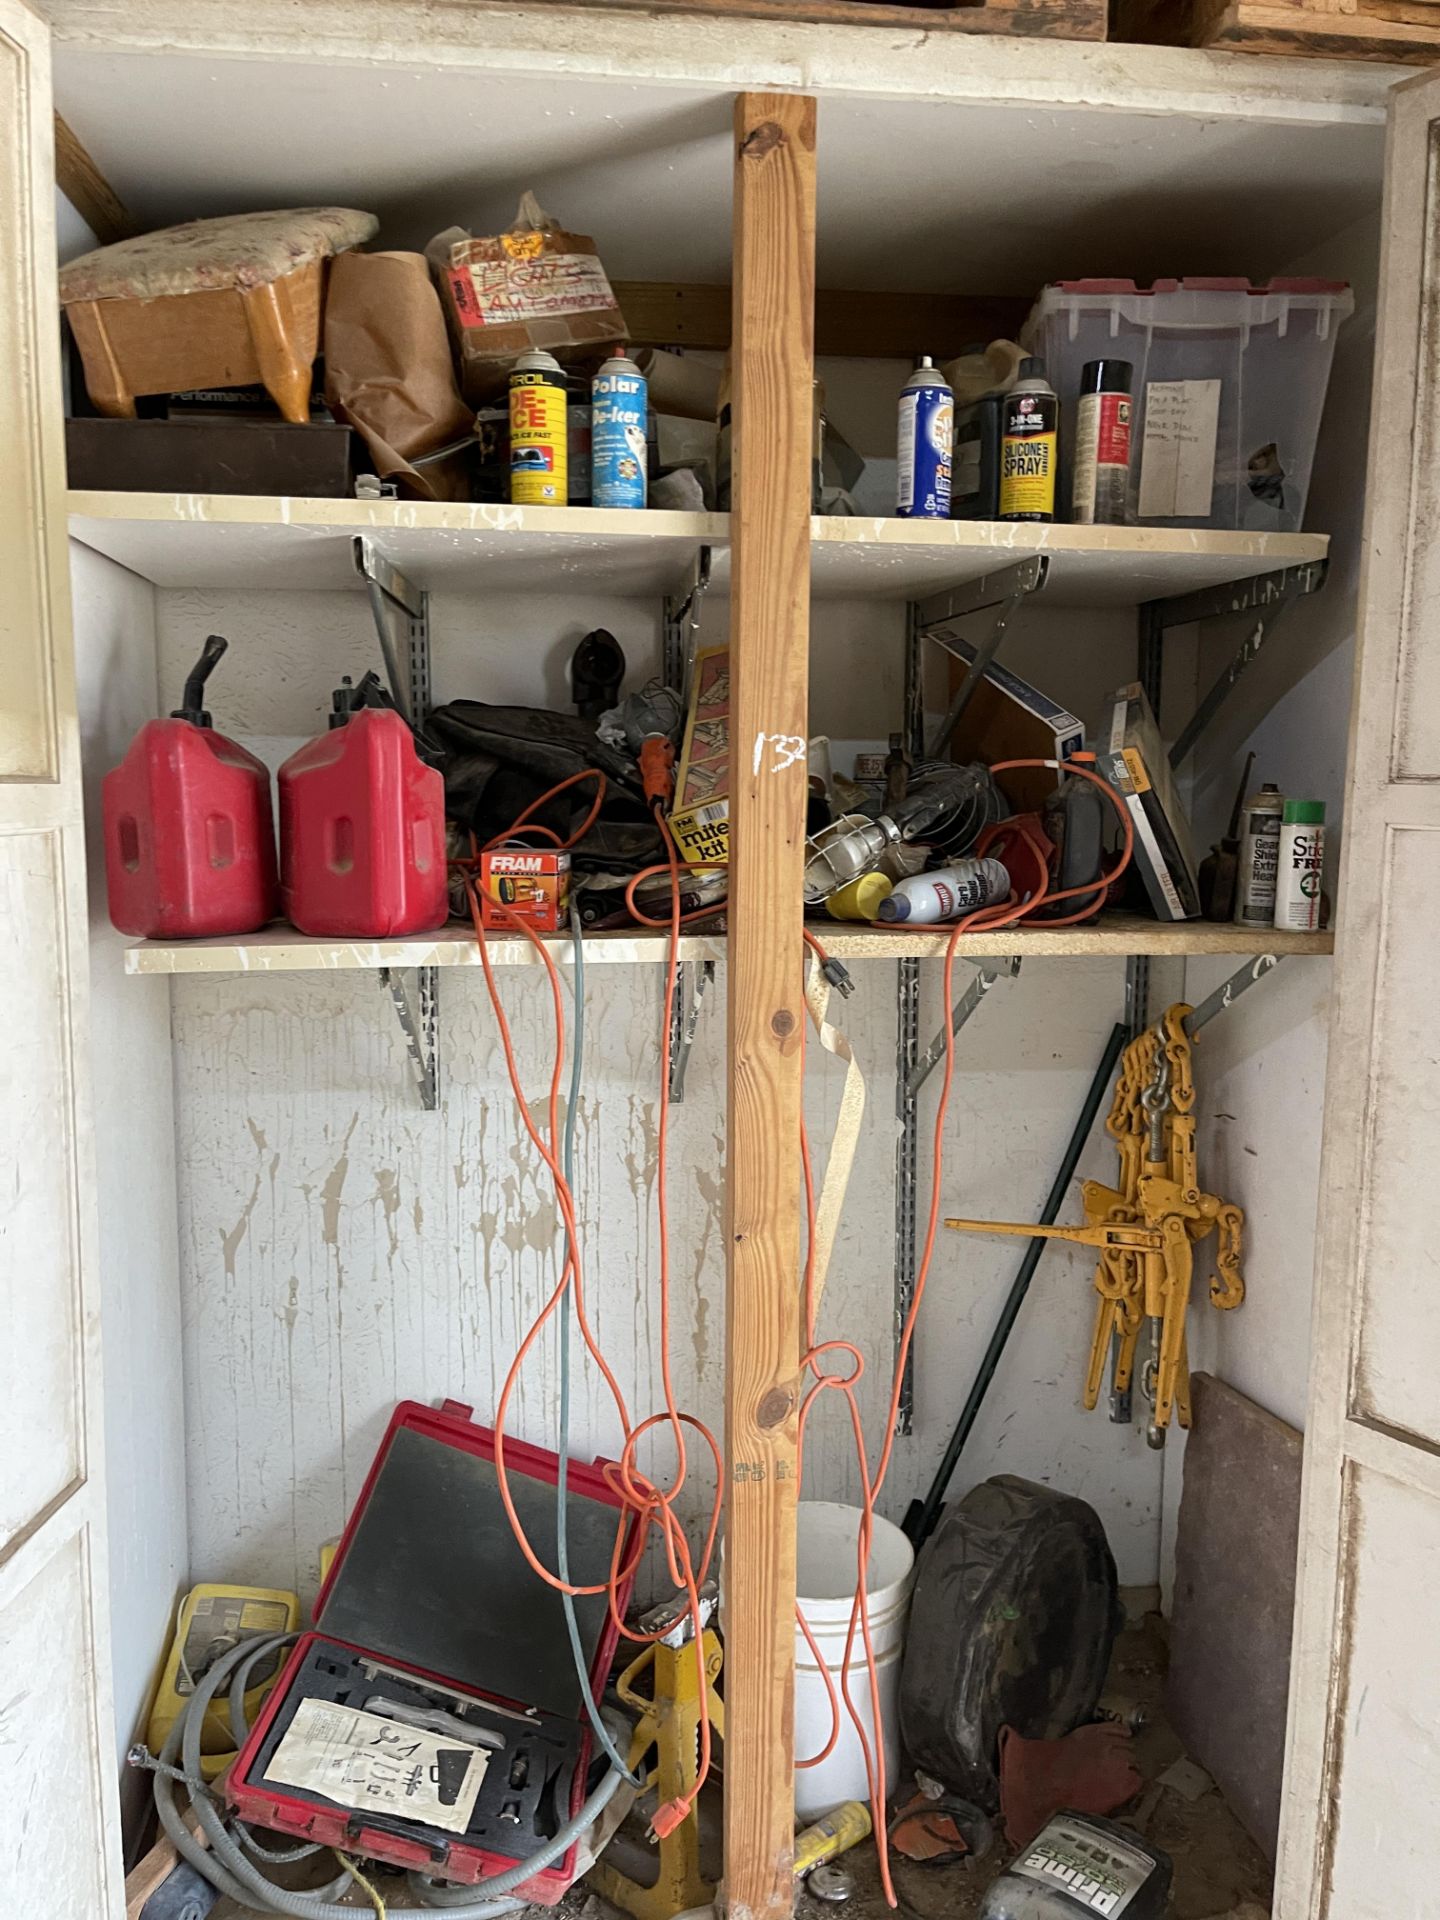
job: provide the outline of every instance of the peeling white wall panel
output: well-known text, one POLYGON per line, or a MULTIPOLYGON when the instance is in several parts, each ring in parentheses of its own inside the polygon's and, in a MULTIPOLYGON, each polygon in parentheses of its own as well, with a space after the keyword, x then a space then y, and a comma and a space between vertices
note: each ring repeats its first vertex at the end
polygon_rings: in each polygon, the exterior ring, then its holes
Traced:
POLYGON ((91 1055, 101 1262, 110 1599, 117 1744, 122 1756, 139 1728, 186 1570, 186 1442, 181 1381, 180 1295, 176 1219, 176 1157, 168 980, 128 978, 123 971, 124 938, 108 925, 100 823, 100 782, 156 708, 155 594, 146 581, 72 542, 72 584, 78 705, 86 804, 90 923, 91 1055))
MULTIPOLYGON (((395 1400, 455 1395, 492 1420, 509 1359, 558 1274, 558 1232, 547 1178, 518 1126, 483 977, 441 980, 442 1111, 421 1111, 389 999, 370 975, 185 979, 174 982, 191 1527, 196 1577, 231 1576, 314 1591, 318 1545, 340 1530, 395 1400)), ((1040 1204, 1123 992, 1120 963, 1030 962, 1019 980, 995 990, 964 1035, 947 1148, 944 1206, 1022 1219, 1040 1204)), ((578 1135, 578 1189, 594 1322, 636 1421, 662 1406, 656 1301, 655 1144, 661 982, 656 968, 597 968, 590 974, 586 1087, 578 1135)), ((1047 1258, 954 1489, 1002 1469, 1054 1481, 1091 1498, 1109 1526, 1126 1581, 1155 1578, 1160 1466, 1138 1438, 1078 1406, 1092 1302, 1089 1261, 1057 1247, 1047 1258)), ((216 723, 241 735, 295 736, 318 728, 336 675, 376 664, 368 608, 361 594, 174 594, 159 595, 164 683, 181 676, 207 630, 227 633, 233 648, 213 684, 216 723)), ((825 1298, 821 1334, 854 1339, 868 1359, 860 1394, 874 1460, 893 1371, 895 967, 857 965, 855 998, 831 1008, 850 1034, 870 1086, 865 1123, 825 1298)), ((702 1011, 684 1106, 675 1111, 671 1170, 676 1392, 719 1433, 723 1414, 723 971, 702 1011)), ((634 683, 654 669, 658 609, 636 601, 441 598, 433 606, 435 693, 564 704, 570 649, 590 626, 608 624, 628 650, 634 683)), ((941 1233, 917 1353, 917 1435, 898 1442, 883 1508, 897 1518, 934 1469, 1022 1248, 941 1233)), ((843 739, 881 734, 901 695, 902 609, 829 602, 816 613, 815 721, 843 739)), ((1032 614, 1014 636, 1014 662, 1081 707, 1132 669, 1133 632, 1124 617, 1032 614)), ((526 970, 501 977, 529 1099, 542 1101, 552 1048, 545 978, 526 970)), ((847 1416, 828 1397, 807 1437, 806 1493, 852 1500, 858 1488, 847 1416)), ((521 1376, 507 1424, 518 1436, 554 1443, 554 1347, 545 1336, 521 1376)), ((621 1425, 592 1368, 576 1382, 573 1451, 618 1451, 621 1425)), ((812 1047, 806 1105, 821 1169, 843 1077, 837 1064, 812 1047)), ((705 1508, 714 1480, 702 1454, 684 1500, 692 1516, 705 1508)), ((941 1021, 939 968, 926 978, 925 1040, 941 1021)), ((726 633, 724 603, 705 604, 702 644, 726 633)), ((1086 1171, 1110 1170, 1103 1143, 1086 1171)), ((641 1454, 663 1468, 666 1442, 641 1454)))

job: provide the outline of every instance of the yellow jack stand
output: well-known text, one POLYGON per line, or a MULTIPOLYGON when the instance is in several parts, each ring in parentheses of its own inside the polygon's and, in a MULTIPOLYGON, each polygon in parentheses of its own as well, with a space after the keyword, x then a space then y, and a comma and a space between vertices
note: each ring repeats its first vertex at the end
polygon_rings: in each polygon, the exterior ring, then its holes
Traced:
MULTIPOLYGON (((702 1640, 706 1686, 702 1700, 693 1638, 685 1621, 681 1645, 661 1641, 646 1647, 618 1678, 617 1691, 624 1702, 639 1714, 627 1759, 634 1773, 653 1748, 656 1762, 646 1775, 643 1793, 659 1805, 690 1793, 697 1778, 701 1716, 706 1714, 715 1733, 724 1739, 723 1704, 714 1691, 724 1657, 715 1631, 705 1627, 702 1640), (636 1683, 650 1670, 650 1693, 641 1693, 636 1683)), ((712 1902, 717 1888, 701 1876, 698 1818, 694 1809, 675 1831, 657 1842, 658 1872, 653 1885, 639 1885, 602 1857, 586 1878, 603 1897, 640 1920, 671 1920, 678 1914, 712 1902)))

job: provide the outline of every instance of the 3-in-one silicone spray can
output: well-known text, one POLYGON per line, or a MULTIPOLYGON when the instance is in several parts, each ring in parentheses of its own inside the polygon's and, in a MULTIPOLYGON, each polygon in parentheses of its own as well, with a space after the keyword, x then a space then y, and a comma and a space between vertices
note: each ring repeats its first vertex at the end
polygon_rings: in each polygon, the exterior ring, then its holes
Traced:
POLYGON ((1047 380, 1043 361, 1032 357, 1021 361, 1019 380, 1005 397, 1002 419, 999 491, 999 518, 1003 521, 1054 521, 1058 458, 1058 399, 1047 380))
POLYGON ((542 350, 530 350, 518 357, 509 378, 510 492, 513 504, 566 506, 568 497, 567 399, 565 376, 556 358, 542 350))
POLYGON ((591 502, 596 508, 644 509, 647 495, 647 382, 639 367, 617 347, 601 366, 592 383, 592 457, 591 502))
POLYGON ((897 516, 946 519, 950 517, 954 414, 953 391, 927 355, 922 357, 903 389, 899 400, 897 455, 897 516))

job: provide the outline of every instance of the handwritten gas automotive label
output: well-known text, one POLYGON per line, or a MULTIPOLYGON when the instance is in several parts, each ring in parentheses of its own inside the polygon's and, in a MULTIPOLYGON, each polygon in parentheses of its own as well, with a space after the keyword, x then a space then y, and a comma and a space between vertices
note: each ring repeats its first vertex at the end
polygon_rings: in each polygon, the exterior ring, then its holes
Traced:
POLYGON ((266 1782, 314 1792, 353 1810, 399 1816, 455 1833, 466 1831, 488 1764, 488 1753, 374 1714, 319 1700, 303 1700, 266 1771, 266 1782))

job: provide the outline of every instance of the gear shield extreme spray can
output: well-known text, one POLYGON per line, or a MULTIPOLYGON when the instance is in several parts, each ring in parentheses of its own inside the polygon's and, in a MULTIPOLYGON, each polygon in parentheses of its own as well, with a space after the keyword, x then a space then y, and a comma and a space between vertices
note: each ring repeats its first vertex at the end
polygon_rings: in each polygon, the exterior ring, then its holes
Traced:
POLYGON ((953 391, 927 355, 922 357, 902 391, 899 403, 897 457, 897 516, 946 519, 950 518, 954 409, 953 391))
POLYGON ((565 376, 556 358, 542 350, 531 350, 519 356, 509 378, 510 494, 512 504, 566 506, 568 498, 567 396, 565 376))

